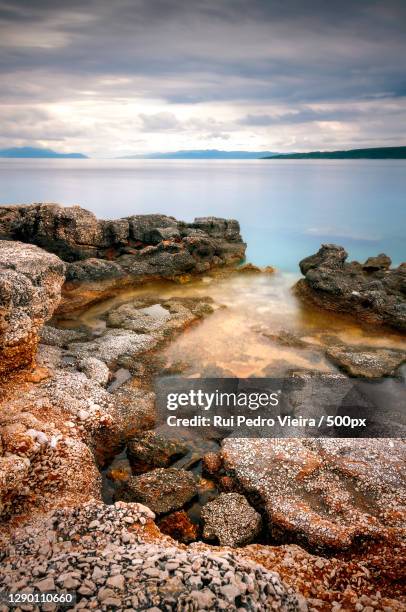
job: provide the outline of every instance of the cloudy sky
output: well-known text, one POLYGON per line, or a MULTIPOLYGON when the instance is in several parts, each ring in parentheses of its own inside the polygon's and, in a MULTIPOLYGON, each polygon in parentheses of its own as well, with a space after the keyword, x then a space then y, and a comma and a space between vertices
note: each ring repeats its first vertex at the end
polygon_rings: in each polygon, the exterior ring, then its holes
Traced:
POLYGON ((229 149, 289 151, 406 144, 406 0, 155 0, 0 0, 0 147, 23 146, 45 146, 60 151, 76 151, 100 157, 182 149, 229 149))

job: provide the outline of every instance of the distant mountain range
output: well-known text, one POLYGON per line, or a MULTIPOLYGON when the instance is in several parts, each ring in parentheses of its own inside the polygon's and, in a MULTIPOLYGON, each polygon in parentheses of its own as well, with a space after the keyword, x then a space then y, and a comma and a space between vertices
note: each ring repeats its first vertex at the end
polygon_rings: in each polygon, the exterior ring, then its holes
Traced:
POLYGON ((29 147, 13 147, 15 148, 4 149, 0 149, 0 158, 54 158, 77 159, 85 159, 88 157, 80 153, 59 153, 50 149, 29 147))
POLYGON ((142 154, 121 157, 121 159, 258 159, 273 156, 277 154, 269 151, 252 152, 254 151, 227 151, 214 149, 212 150, 182 150, 173 152, 142 154))
POLYGON ((406 159, 406 146, 400 147, 386 147, 344 150, 340 151, 319 151, 304 153, 280 154, 262 157, 265 159, 406 159))

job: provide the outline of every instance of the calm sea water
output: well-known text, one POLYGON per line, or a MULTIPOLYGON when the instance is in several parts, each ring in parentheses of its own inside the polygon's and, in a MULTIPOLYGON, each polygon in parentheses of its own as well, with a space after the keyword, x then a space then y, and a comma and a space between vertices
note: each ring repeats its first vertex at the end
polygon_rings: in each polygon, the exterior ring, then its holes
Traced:
POLYGON ((164 213, 189 221, 198 216, 212 215, 235 218, 240 221, 244 238, 248 244, 248 259, 260 265, 272 264, 285 271, 297 271, 297 264, 300 259, 316 251, 322 242, 333 242, 343 245, 349 252, 351 258, 361 260, 383 251, 391 256, 396 265, 406 259, 406 161, 376 160, 345 161, 327 160, 264 161, 260 160, 235 161, 121 160, 16 160, 2 159, 0 163, 0 203, 58 202, 65 205, 78 204, 93 211, 101 218, 115 218, 133 214, 164 213))

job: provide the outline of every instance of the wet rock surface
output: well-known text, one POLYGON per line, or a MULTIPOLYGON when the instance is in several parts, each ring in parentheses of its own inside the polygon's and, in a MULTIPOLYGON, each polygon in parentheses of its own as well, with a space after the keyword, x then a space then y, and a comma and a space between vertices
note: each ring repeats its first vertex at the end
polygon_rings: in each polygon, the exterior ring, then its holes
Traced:
POLYGON ((367 439, 311 439, 301 440, 292 438, 283 440, 265 439, 224 439, 222 450, 225 467, 246 493, 248 499, 253 498, 267 516, 269 533, 276 539, 288 538, 305 543, 314 548, 342 550, 350 547, 361 538, 399 542, 404 535, 406 496, 405 472, 406 446, 403 440, 367 439))
POLYGON ((363 264, 356 262, 346 262, 348 255, 342 247, 331 244, 324 244, 316 254, 302 260, 299 265, 304 278, 296 284, 296 295, 322 308, 339 312, 348 313, 366 322, 384 324, 402 331, 406 331, 406 264, 402 263, 397 269, 390 268, 391 259, 383 254, 370 258, 363 264))
POLYGON ((169 439, 153 431, 148 431, 140 436, 127 440, 127 453, 131 466, 135 473, 143 473, 158 467, 167 467, 175 461, 188 453, 188 447, 177 439, 169 439))
POLYGON ((154 512, 158 514, 164 514, 183 507, 188 502, 197 495, 197 485, 196 480, 193 474, 185 470, 173 468, 158 468, 139 476, 134 476, 124 483, 122 490, 119 494, 121 499, 125 501, 136 501, 145 504, 154 512))
POLYGON ((33 364, 38 341, 38 334, 44 322, 51 317, 60 300, 60 292, 64 277, 65 265, 59 258, 31 245, 25 245, 21 243, 2 240, 0 244, 0 377, 7 375, 20 368, 33 364))
POLYGON ((182 511, 177 511, 165 516, 157 523, 161 532, 172 537, 179 542, 187 544, 198 539, 199 531, 198 525, 193 523, 185 511, 181 510, 182 511))
POLYGON ((249 504, 244 496, 237 493, 222 493, 214 500, 205 505, 202 510, 203 528, 203 538, 210 540, 217 539, 221 546, 242 546, 251 542, 258 536, 261 528, 261 516, 249 504))

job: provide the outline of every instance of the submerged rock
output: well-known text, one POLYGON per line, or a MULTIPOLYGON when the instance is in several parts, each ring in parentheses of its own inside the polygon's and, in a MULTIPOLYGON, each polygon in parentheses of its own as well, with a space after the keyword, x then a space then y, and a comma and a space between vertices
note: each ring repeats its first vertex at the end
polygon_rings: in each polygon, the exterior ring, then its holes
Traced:
POLYGON ((221 546, 242 546, 253 541, 260 531, 261 527, 261 516, 249 504, 244 496, 237 493, 222 493, 215 499, 204 506, 202 510, 202 517, 204 526, 203 531, 203 538, 210 540, 217 539, 221 546))
POLYGON ((187 544, 198 539, 199 530, 198 526, 191 521, 184 510, 174 512, 164 517, 158 521, 158 525, 161 532, 172 537, 176 540, 187 544))
POLYGON ((305 277, 296 284, 296 292, 298 296, 325 309, 340 312, 348 313, 368 322, 388 325, 401 331, 406 331, 406 264, 401 264, 397 269, 389 268, 391 261, 384 253, 374 258, 369 258, 363 265, 357 262, 346 263, 348 254, 342 247, 331 244, 324 244, 316 254, 302 260, 299 265, 302 273, 305 277))
POLYGON ((126 501, 137 501, 142 503, 149 507, 152 511, 158 514, 167 513, 181 508, 197 494, 197 485, 194 475, 190 472, 181 469, 169 468, 158 468, 145 474, 138 476, 134 476, 126 482, 120 494, 120 498, 126 501))
POLYGON ((189 449, 186 445, 175 439, 169 439, 153 431, 149 431, 137 437, 127 440, 127 455, 134 472, 138 473, 142 473, 158 467, 167 467, 175 461, 187 454, 189 449))
POLYGON ((0 377, 7 375, 18 369, 33 364, 38 342, 38 334, 44 322, 51 317, 60 300, 60 291, 64 279, 65 265, 59 258, 42 250, 35 246, 9 241, 1 240, 0 245, 0 377))
POLYGON ((263 271, 259 267, 251 263, 244 263, 244 264, 236 268, 236 272, 243 274, 259 274, 263 271))

